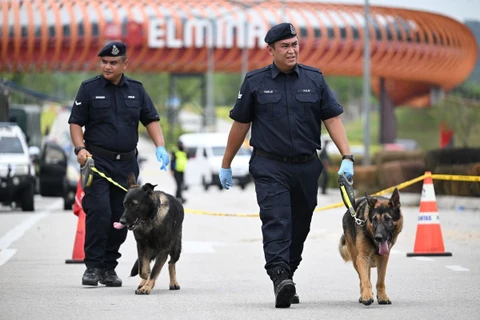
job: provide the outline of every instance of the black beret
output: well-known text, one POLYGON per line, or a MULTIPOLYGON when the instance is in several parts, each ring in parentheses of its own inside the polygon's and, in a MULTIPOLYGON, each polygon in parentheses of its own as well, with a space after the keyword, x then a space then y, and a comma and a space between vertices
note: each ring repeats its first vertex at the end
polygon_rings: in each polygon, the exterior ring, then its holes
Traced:
POLYGON ((272 27, 267 33, 264 40, 267 44, 271 44, 277 41, 292 38, 296 36, 297 36, 296 30, 295 29, 292 24, 288 23, 282 23, 272 27))
POLYGON ((126 46, 124 43, 116 41, 117 42, 111 42, 106 45, 102 48, 98 54, 99 57, 106 56, 113 56, 113 57, 126 55, 126 46))

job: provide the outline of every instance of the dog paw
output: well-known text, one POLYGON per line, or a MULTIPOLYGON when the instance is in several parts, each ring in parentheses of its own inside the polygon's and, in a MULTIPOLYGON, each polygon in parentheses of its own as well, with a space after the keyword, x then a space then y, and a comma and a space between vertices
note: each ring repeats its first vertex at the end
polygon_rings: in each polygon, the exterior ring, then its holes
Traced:
POLYGON ((178 284, 172 284, 174 285, 170 285, 169 288, 171 290, 180 290, 180 285, 178 284))
POLYGON ((378 304, 379 304, 383 305, 392 304, 391 299, 390 301, 387 297, 387 299, 381 299, 383 300, 378 299, 378 304))
POLYGON ((367 306, 372 304, 374 301, 374 299, 372 298, 364 298, 360 297, 358 301, 358 302, 363 304, 367 306))
POLYGON ((135 292, 135 294, 140 295, 149 295, 151 291, 151 290, 143 288, 139 288, 141 289, 137 289, 135 292))

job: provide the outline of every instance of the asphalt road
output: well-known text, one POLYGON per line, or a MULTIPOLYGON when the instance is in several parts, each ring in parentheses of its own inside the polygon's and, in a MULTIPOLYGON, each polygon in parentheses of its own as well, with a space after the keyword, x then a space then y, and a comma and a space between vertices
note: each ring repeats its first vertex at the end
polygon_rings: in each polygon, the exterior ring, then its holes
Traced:
MULTIPOLYGON (((451 252, 453 257, 409 258, 405 254, 413 250, 416 234, 418 206, 403 207, 405 226, 391 255, 386 278, 387 293, 394 304, 385 306, 376 304, 367 307, 357 302, 359 295, 359 280, 351 263, 344 263, 336 249, 341 233, 341 221, 344 210, 340 208, 315 213, 309 237, 305 243, 304 259, 294 278, 302 302, 287 309, 275 309, 272 284, 265 272, 259 218, 187 214, 184 222, 182 255, 177 265, 177 276, 182 290, 168 291, 168 270, 163 270, 150 296, 138 296, 134 294, 140 278, 127 276, 136 257, 135 241, 130 233, 121 250, 122 254, 117 271, 123 282, 122 288, 82 287, 80 282, 85 266, 65 264, 65 260, 71 258, 76 230, 77 219, 71 211, 63 211, 61 199, 36 196, 36 211, 32 214, 0 207, 0 319, 116 319, 375 319, 478 319, 480 312, 478 298, 480 291, 480 255, 476 249, 480 243, 480 211, 470 210, 459 211, 440 208, 441 224, 446 251, 451 252)), ((253 184, 243 191, 237 186, 226 192, 211 187, 206 193, 199 187, 191 187, 186 193, 186 208, 226 214, 258 213, 253 184)), ((139 151, 151 159, 142 167, 142 180, 158 185, 157 189, 174 193, 174 180, 168 172, 160 172, 150 144, 143 142, 139 151)), ((338 190, 331 189, 327 196, 319 196, 320 206, 339 202, 338 190)), ((375 269, 371 280, 376 281, 375 269)))

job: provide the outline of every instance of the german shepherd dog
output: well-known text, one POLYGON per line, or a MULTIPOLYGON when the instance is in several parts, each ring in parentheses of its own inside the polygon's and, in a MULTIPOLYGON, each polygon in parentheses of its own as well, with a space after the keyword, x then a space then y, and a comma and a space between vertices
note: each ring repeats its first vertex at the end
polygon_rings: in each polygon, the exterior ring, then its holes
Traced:
POLYGON ((382 197, 372 197, 366 194, 364 198, 361 198, 356 201, 354 206, 356 213, 356 217, 364 221, 361 225, 358 225, 348 210, 343 217, 343 227, 344 233, 341 237, 339 245, 339 250, 342 257, 346 262, 351 261, 360 278, 360 295, 359 302, 365 305, 369 305, 373 303, 374 299, 370 278, 371 272, 371 268, 377 267, 377 281, 376 285, 377 293, 377 299, 379 304, 391 304, 391 301, 387 295, 385 289, 385 279, 390 250, 396 242, 397 238, 403 227, 403 216, 400 207, 400 199, 398 190, 396 187, 390 199, 382 197))
POLYGON ((142 186, 137 185, 134 174, 132 172, 128 178, 129 189, 124 200, 124 212, 119 222, 114 223, 115 228, 120 229, 126 226, 129 230, 133 231, 137 246, 138 258, 131 271, 131 276, 140 275, 141 281, 135 293, 140 294, 149 294, 154 287, 158 276, 169 255, 170 259, 168 263, 170 280, 169 286, 170 290, 179 290, 180 286, 176 278, 176 263, 179 259, 181 251, 182 225, 184 218, 184 209, 181 203, 173 196, 161 191, 154 191, 155 185, 147 183, 142 186), (150 262, 155 260, 154 267, 150 270, 150 262))

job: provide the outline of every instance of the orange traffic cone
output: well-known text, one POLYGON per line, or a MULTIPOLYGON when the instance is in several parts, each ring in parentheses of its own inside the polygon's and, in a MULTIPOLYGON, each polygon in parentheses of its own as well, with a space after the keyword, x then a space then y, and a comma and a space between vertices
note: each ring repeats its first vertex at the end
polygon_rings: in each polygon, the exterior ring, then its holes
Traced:
POLYGON ((74 246, 73 250, 72 259, 66 259, 65 264, 84 263, 85 253, 84 254, 85 231, 85 220, 86 216, 82 206, 82 199, 84 195, 81 185, 79 180, 73 208, 74 214, 78 216, 77 230, 75 238, 74 246))
POLYGON ((426 171, 425 176, 420 205, 420 213, 418 219, 415 244, 413 253, 407 253, 407 257, 420 256, 452 256, 451 252, 445 252, 437 205, 436 200, 433 182, 431 176, 431 172, 426 171))

